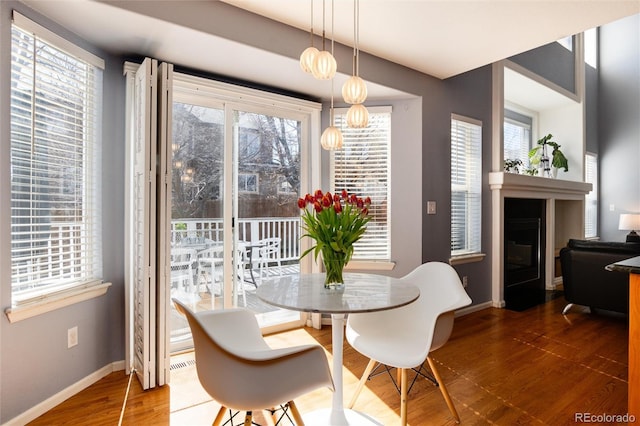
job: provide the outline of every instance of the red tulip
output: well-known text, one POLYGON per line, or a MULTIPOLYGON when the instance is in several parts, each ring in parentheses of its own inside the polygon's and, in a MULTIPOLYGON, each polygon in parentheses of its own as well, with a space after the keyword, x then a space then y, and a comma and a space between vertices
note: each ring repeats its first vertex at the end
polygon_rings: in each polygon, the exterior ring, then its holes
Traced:
POLYGON ((314 208, 317 213, 320 213, 323 209, 322 205, 317 201, 315 202, 314 203, 314 208))
POLYGON ((364 207, 364 201, 360 198, 358 198, 356 202, 357 207, 361 209, 364 207))
POLYGON ((344 190, 343 188, 342 193, 342 198, 346 200, 348 199, 348 193, 345 188, 344 190))
POLYGON ((323 196, 323 192, 319 189, 317 191, 316 189, 314 196, 317 201, 319 201, 321 200, 323 196))
POLYGON ((370 197, 368 196, 367 196, 364 201, 366 205, 370 205, 371 203, 372 202, 370 197))
POLYGON ((342 212, 342 206, 339 200, 338 198, 338 200, 333 202, 335 203, 333 204, 335 212, 339 214, 340 213, 342 212))
POLYGON ((334 194, 333 199, 334 203, 336 202, 340 202, 340 196, 338 194, 334 194))
POLYGON ((366 216, 367 214, 368 216, 368 207, 367 209, 366 207, 362 209, 362 215, 366 216))
POLYGON ((307 194, 306 193, 305 198, 306 203, 312 203, 316 200, 315 199, 311 194, 307 194))
POLYGON ((302 209, 304 209, 306 206, 306 200, 303 198, 299 198, 297 203, 299 208, 302 209))
POLYGON ((357 196, 355 194, 351 194, 350 197, 349 202, 352 204, 356 204, 357 202, 357 196))

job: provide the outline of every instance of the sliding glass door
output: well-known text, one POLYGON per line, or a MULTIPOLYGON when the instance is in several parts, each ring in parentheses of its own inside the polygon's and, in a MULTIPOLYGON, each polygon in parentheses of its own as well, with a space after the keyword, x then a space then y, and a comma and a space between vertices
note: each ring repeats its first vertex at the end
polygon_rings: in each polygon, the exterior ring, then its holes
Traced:
MULTIPOLYGON (((171 297, 179 299, 197 310, 222 308, 225 293, 224 278, 224 231, 223 227, 224 183, 224 110, 222 106, 213 104, 208 105, 177 101, 174 94, 171 150, 172 154, 171 171, 170 278, 169 282, 171 297)), ((172 309, 170 314, 171 344, 172 351, 191 346, 191 336, 185 318, 172 309)))
POLYGON ((297 206, 297 199, 300 192, 300 157, 303 124, 301 120, 280 115, 275 115, 273 111, 254 108, 250 111, 246 110, 233 110, 235 146, 237 150, 234 172, 237 192, 237 212, 238 222, 236 227, 241 251, 247 260, 244 280, 250 308, 255 311, 262 326, 270 326, 299 319, 299 314, 274 308, 257 299, 252 293, 258 286, 287 274, 299 274, 299 210, 297 206))
MULTIPOLYGON (((235 307, 247 307, 255 312, 261 325, 271 329, 300 323, 300 314, 275 308, 260 301, 255 294, 257 286, 286 274, 299 273, 300 233, 299 211, 296 202, 306 180, 302 159, 309 132, 309 114, 261 104, 254 99, 250 102, 238 102, 239 97, 230 100, 227 92, 201 81, 180 84, 179 78, 174 77, 172 132, 170 256, 171 266, 170 295, 184 301, 197 311, 235 307)), ((171 352, 188 348, 191 344, 188 324, 173 308, 170 314, 171 352)))

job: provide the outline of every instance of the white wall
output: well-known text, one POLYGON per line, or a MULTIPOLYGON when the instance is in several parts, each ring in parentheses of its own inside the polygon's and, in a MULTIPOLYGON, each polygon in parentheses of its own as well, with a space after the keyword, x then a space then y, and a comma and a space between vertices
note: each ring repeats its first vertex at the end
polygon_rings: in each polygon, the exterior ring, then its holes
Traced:
MULTIPOLYGON (((584 128, 583 123, 582 104, 573 101, 571 104, 558 108, 550 110, 540 111, 538 117, 538 135, 542 137, 550 133, 553 135, 553 141, 561 145, 561 150, 568 159, 569 168, 569 172, 558 171, 557 179, 576 181, 583 181, 584 155, 584 128)), ((547 154, 551 156, 551 150, 547 154)))

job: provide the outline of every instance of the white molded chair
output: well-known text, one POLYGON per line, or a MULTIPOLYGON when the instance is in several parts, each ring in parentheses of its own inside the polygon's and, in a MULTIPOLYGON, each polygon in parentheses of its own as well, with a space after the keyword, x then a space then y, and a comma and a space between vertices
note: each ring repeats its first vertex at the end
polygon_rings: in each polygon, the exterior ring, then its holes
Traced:
POLYGON ((193 336, 196 366, 198 377, 203 387, 215 401, 222 405, 212 425, 220 425, 227 409, 247 412, 245 424, 251 425, 251 410, 269 410, 286 402, 297 424, 304 425, 302 418, 292 399, 325 386, 333 390, 333 381, 324 349, 319 345, 305 345, 279 349, 271 349, 263 338, 255 315, 249 310, 240 308, 212 311, 193 312, 179 300, 173 299, 177 310, 186 316, 193 336))
POLYGON ((413 369, 419 371, 426 360, 454 418, 459 422, 459 418, 452 401, 429 353, 443 346, 448 340, 452 331, 454 319, 454 311, 470 304, 471 300, 464 289, 456 272, 449 264, 438 262, 427 262, 401 279, 420 287, 420 296, 417 301, 401 308, 378 312, 349 315, 346 328, 346 338, 353 348, 370 359, 368 364, 348 407, 353 407, 366 381, 377 363, 397 368, 400 382, 401 402, 401 425, 407 425, 407 400, 408 389, 407 371, 413 369))

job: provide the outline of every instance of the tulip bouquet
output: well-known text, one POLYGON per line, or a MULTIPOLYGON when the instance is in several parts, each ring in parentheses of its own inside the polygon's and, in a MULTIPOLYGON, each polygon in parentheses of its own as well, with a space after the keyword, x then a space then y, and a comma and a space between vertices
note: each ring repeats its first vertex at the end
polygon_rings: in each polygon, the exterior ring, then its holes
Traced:
POLYGON ((342 271, 351 258, 354 250, 353 244, 360 239, 366 230, 365 226, 370 219, 368 209, 371 203, 371 197, 361 198, 344 190, 339 194, 324 193, 320 190, 316 190, 313 195, 308 194, 303 198, 298 199, 298 207, 304 211, 302 215, 304 235, 315 240, 315 245, 303 252, 300 259, 313 251, 315 259, 322 253, 322 260, 326 270, 325 287, 332 288, 343 283, 342 271))

